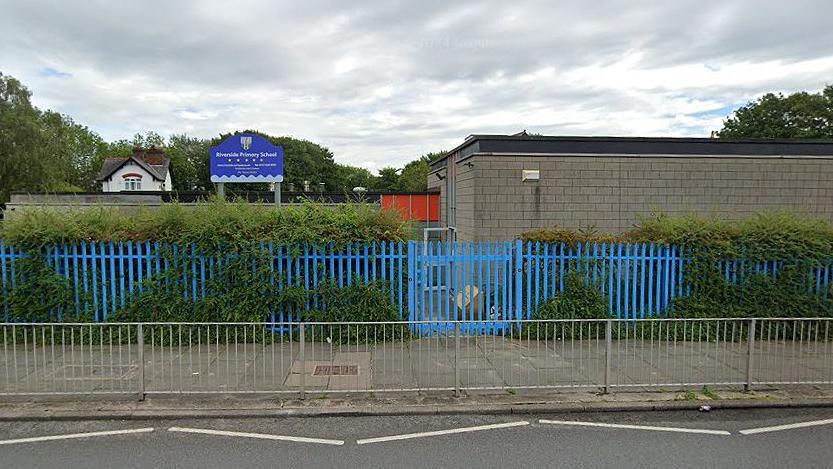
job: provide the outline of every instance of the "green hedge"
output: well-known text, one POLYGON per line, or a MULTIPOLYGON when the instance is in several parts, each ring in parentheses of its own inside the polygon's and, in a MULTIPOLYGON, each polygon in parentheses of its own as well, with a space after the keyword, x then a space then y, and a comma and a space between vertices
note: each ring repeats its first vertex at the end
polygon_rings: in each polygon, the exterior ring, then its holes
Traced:
POLYGON ((410 233, 409 228, 396 211, 379 209, 367 204, 347 204, 332 206, 310 203, 277 209, 270 206, 214 199, 190 206, 175 203, 165 204, 157 208, 141 208, 132 214, 110 208, 98 207, 61 211, 50 209, 26 209, 9 217, 0 227, 0 239, 31 247, 81 241, 156 241, 162 243, 193 243, 206 248, 264 241, 275 241, 285 245, 324 244, 332 242, 338 245, 356 241, 397 241, 407 239, 410 233))
POLYGON ((641 218, 631 230, 617 235, 604 234, 589 228, 581 229, 551 228, 530 231, 522 234, 521 239, 532 242, 563 243, 573 246, 579 243, 610 242, 648 242, 681 246, 694 250, 707 251, 715 258, 742 258, 749 260, 795 259, 819 261, 826 261, 833 258, 833 226, 827 220, 799 213, 782 211, 772 211, 760 213, 738 221, 731 221, 712 216, 655 214, 641 218))

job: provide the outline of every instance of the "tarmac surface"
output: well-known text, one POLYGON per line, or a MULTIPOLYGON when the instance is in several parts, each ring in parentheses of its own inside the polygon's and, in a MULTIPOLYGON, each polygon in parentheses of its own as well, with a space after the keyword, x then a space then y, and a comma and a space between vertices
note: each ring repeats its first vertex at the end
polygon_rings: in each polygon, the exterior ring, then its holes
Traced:
POLYGON ((32 421, 0 422, 0 459, 5 467, 365 467, 613 467, 619 468, 722 467, 782 468, 787 467, 829 467, 833 457, 833 408, 812 409, 757 409, 735 410, 544 414, 514 415, 464 415, 215 419, 32 421))

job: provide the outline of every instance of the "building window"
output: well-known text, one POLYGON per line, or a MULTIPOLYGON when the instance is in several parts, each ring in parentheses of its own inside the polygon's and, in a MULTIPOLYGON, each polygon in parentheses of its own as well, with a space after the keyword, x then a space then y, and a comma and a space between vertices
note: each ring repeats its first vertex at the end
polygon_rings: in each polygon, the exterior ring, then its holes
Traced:
POLYGON ((142 178, 136 176, 124 177, 124 191, 138 191, 142 190, 142 178))

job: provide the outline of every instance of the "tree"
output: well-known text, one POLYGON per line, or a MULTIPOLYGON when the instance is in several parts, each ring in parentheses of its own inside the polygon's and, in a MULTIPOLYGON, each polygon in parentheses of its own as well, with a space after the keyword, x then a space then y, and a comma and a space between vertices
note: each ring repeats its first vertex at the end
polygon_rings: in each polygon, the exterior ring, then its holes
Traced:
POLYGON ((171 158, 171 176, 174 190, 184 191, 193 190, 211 190, 209 160, 210 140, 191 137, 184 134, 170 136, 165 147, 166 154, 171 158))
POLYGON ((427 178, 430 171, 430 162, 443 157, 447 155, 446 150, 434 153, 429 153, 422 156, 418 159, 410 162, 405 165, 400 175, 397 187, 399 191, 410 192, 422 192, 427 191, 427 178))
POLYGON ((344 191, 351 193, 353 188, 358 187, 370 188, 373 185, 374 177, 367 169, 348 165, 344 165, 336 163, 337 176, 333 190, 338 191, 344 191))
POLYGON ((720 138, 833 138, 833 85, 828 85, 822 92, 816 93, 800 92, 788 95, 770 93, 736 110, 733 116, 726 120, 719 134, 720 138))
POLYGON ((399 181, 399 173, 400 169, 393 167, 384 167, 379 170, 378 175, 375 179, 372 188, 379 191, 394 191, 397 189, 399 181))
POLYGON ((30 91, 13 77, 0 73, 0 201, 8 200, 9 194, 15 191, 77 191, 93 188, 97 168, 95 162, 106 150, 106 145, 100 137, 86 127, 75 123, 71 118, 52 111, 41 111, 32 105, 30 91))

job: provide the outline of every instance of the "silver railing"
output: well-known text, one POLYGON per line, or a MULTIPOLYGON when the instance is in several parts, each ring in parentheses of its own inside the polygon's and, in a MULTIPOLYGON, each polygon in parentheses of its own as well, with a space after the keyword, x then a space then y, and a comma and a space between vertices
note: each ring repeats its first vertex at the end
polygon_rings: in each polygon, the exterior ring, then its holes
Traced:
POLYGON ((622 390, 633 389, 688 389, 701 386, 751 388, 762 385, 833 384, 833 339, 830 319, 675 319, 518 321, 500 329, 492 323, 464 321, 435 322, 271 323, 95 323, 3 324, 0 351, 0 395, 85 394, 170 394, 201 393, 285 393, 298 395, 398 391, 452 391, 525 388, 622 390))

